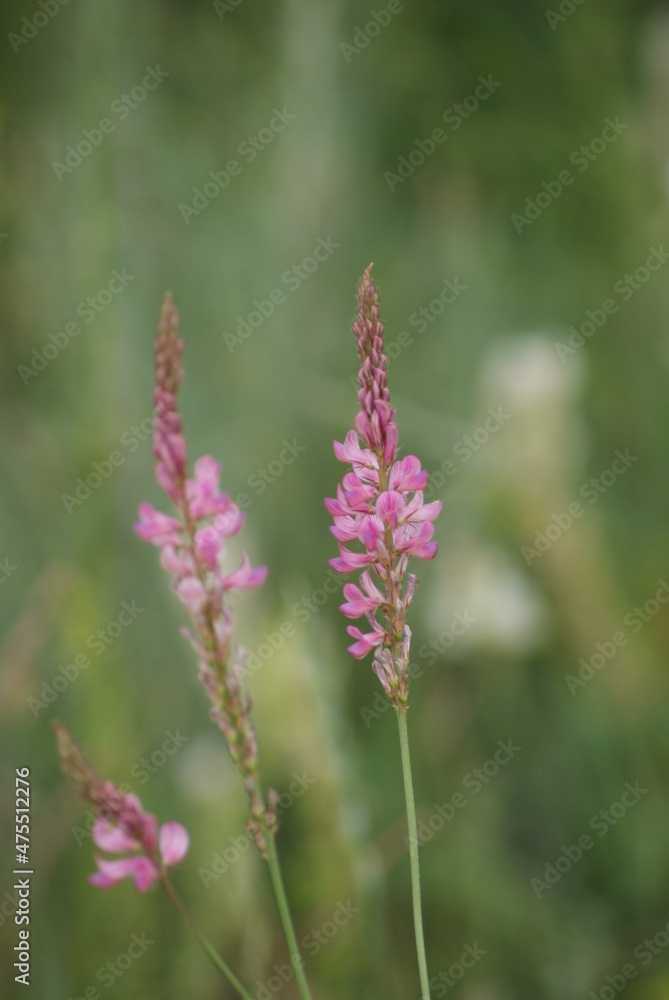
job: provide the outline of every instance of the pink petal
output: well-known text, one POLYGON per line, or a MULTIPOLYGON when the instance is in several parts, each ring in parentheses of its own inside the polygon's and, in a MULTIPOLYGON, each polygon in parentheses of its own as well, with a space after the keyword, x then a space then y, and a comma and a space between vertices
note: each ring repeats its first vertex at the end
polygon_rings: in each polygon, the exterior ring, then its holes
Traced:
POLYGON ((241 566, 237 570, 222 579, 222 585, 224 589, 236 588, 247 589, 253 589, 263 584, 267 574, 267 567, 263 566, 251 569, 249 560, 247 555, 243 554, 241 566))
POLYGON ((390 489, 406 492, 423 489, 427 486, 428 478, 427 472, 421 468, 421 464, 417 456, 409 455, 392 465, 390 472, 389 481, 390 489))
POLYGON ((189 847, 189 833, 179 822, 172 821, 161 825, 159 833, 159 850, 162 861, 166 867, 170 867, 180 862, 186 857, 189 847))
POLYGON ((140 846, 138 841, 127 833, 119 824, 113 824, 101 818, 96 820, 92 832, 92 840, 98 848, 109 853, 117 853, 135 850, 140 846))
POLYGON ((376 509, 377 515, 381 518, 384 523, 392 528, 396 528, 404 518, 403 516, 407 505, 403 497, 399 492, 393 491, 388 491, 381 494, 378 499, 376 505, 376 509))
POLYGON ((148 502, 143 502, 138 507, 139 520, 134 527, 137 534, 141 539, 159 546, 170 544, 178 544, 181 534, 181 525, 179 521, 155 509, 148 502))
POLYGON ((192 613, 197 614, 203 609, 207 599, 206 591, 201 581, 193 576, 182 578, 176 585, 175 590, 179 597, 192 613))
POLYGON ((357 642, 348 647, 348 652, 355 658, 361 659, 365 656, 383 641, 383 634, 382 630, 372 632, 364 634, 355 626, 348 626, 347 630, 350 635, 358 640, 357 642))
POLYGON ((225 537, 229 537, 235 534, 240 530, 244 523, 245 515, 234 503, 228 502, 225 508, 218 513, 213 523, 215 528, 225 537))
POLYGON ((133 857, 110 860, 96 856, 95 860, 99 870, 89 877, 89 882, 99 888, 106 889, 127 877, 131 877, 137 890, 144 893, 160 876, 158 868, 150 859, 143 855, 137 855, 133 857))
POLYGON ((222 534, 214 525, 208 525, 197 530, 195 536, 195 546, 198 558, 209 568, 215 568, 218 563, 219 557, 224 552, 225 544, 222 534))

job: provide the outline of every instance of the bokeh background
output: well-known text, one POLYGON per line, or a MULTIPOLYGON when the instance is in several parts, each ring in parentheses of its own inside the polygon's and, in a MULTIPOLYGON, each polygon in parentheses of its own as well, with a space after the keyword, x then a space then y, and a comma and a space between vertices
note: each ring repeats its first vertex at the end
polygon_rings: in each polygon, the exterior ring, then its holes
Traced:
POLYGON ((284 792, 297 772, 310 786, 285 812, 279 843, 300 938, 326 925, 341 904, 356 911, 332 939, 309 950, 307 969, 316 998, 412 998, 418 995, 396 726, 367 662, 351 661, 338 596, 324 589, 335 548, 323 503, 342 472, 331 451, 355 416, 353 317, 358 276, 373 259, 392 356, 389 372, 403 450, 420 455, 445 510, 437 524, 439 558, 420 568, 420 588, 411 613, 415 675, 409 719, 421 829, 424 911, 433 995, 475 1000, 603 998, 623 989, 630 1000, 669 998, 669 683, 669 597, 667 332, 669 6, 651 2, 473 3, 356 4, 349 0, 216 3, 168 1, 24 4, 7 0, 0 13, 0 224, 2 393, 0 769, 0 993, 56 1000, 94 995, 129 1000, 231 997, 158 892, 139 897, 127 883, 104 895, 85 882, 93 864, 86 812, 58 771, 49 721, 57 716, 73 730, 102 774, 132 785, 152 811, 190 826, 193 848, 175 880, 196 916, 257 996, 285 955, 262 862, 244 846, 245 799, 198 684, 191 651, 176 632, 184 618, 152 551, 131 530, 139 500, 161 503, 150 456, 151 342, 162 293, 171 287, 181 312, 187 374, 182 403, 192 456, 208 452, 223 460, 225 488, 248 499, 244 546, 270 569, 267 586, 238 602, 238 636, 263 662, 251 680, 265 781, 284 792), (23 765, 31 768, 33 797, 32 986, 13 982, 13 778, 23 765), (233 159, 240 171, 193 213, 195 194, 233 159), (155 942, 120 975, 107 971, 137 934, 155 942), (106 117, 113 125, 79 162, 69 153, 106 117), (122 631, 112 623, 131 601, 144 610, 122 631), (139 92, 148 67, 165 74, 154 90, 139 92), (506 764, 492 763, 500 740, 517 748, 506 764), (131 277, 117 295, 106 292, 114 270, 131 277), (481 79, 491 81, 485 100, 470 99, 481 79), (287 440, 298 454, 289 464, 279 459, 287 440), (449 804, 458 791, 466 802, 451 818, 449 804), (579 861, 571 845, 592 838, 579 861))

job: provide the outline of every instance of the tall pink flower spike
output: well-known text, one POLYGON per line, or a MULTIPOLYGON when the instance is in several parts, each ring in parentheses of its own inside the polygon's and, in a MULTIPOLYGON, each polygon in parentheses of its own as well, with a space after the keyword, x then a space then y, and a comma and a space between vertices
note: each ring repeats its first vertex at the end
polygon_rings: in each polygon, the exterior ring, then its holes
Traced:
POLYGON ((127 877, 131 878, 137 891, 144 892, 165 875, 166 870, 182 861, 188 852, 189 838, 187 830, 178 822, 167 822, 159 828, 155 815, 145 812, 138 797, 133 794, 124 794, 110 781, 105 782, 98 776, 69 732, 56 720, 51 724, 56 734, 59 756, 64 771, 74 782, 79 792, 92 806, 97 816, 92 833, 93 840, 97 848, 109 854, 122 855, 116 858, 95 857, 98 869, 88 880, 96 887, 106 889, 127 877))
POLYGON ((442 502, 424 503, 422 491, 427 484, 427 472, 422 469, 419 459, 412 455, 397 460, 398 432, 387 386, 387 358, 384 354, 383 325, 380 320, 378 290, 371 280, 371 263, 359 283, 357 316, 353 326, 361 362, 358 398, 361 407, 343 444, 334 442, 335 457, 351 466, 337 489, 337 498, 324 501, 335 522, 330 530, 339 542, 340 556, 329 561, 331 566, 343 575, 361 571, 360 584, 346 583, 343 592, 347 602, 340 606, 344 615, 353 619, 365 616, 372 631, 362 632, 356 625, 346 629, 356 641, 348 648, 353 657, 362 658, 374 650, 373 668, 393 703, 407 703, 410 630, 404 621, 418 580, 408 570, 410 556, 431 560, 437 552, 433 522, 442 509, 442 502))
POLYGON ((223 568, 227 539, 241 530, 245 515, 219 487, 221 465, 209 454, 196 459, 192 477, 188 476, 187 450, 177 398, 183 377, 181 358, 184 345, 178 334, 179 317, 169 292, 163 301, 154 348, 155 376, 154 402, 155 416, 153 447, 156 480, 174 505, 176 517, 166 514, 142 502, 135 530, 140 538, 160 548, 162 566, 172 577, 173 589, 190 614, 195 630, 181 629, 197 654, 201 679, 213 704, 211 715, 224 734, 231 755, 244 780, 251 807, 250 828, 263 855, 267 846, 260 828, 264 822, 274 829, 276 821, 271 804, 266 808, 259 794, 257 741, 250 717, 251 699, 241 688, 241 678, 247 652, 232 643, 233 618, 228 598, 232 590, 256 588, 266 580, 266 567, 252 568, 245 553, 240 566, 231 573, 223 568))

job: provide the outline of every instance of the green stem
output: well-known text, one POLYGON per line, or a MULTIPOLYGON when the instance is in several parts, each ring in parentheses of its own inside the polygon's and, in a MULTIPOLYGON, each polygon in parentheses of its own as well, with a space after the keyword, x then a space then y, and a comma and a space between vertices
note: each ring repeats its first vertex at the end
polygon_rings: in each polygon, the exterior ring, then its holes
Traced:
POLYGON ((274 835, 267 830, 268 866, 279 913, 296 978, 302 1000, 312 1000, 308 984, 303 969, 304 962, 300 954, 281 873, 274 835))
POLYGON ((168 898, 197 940, 203 950, 217 969, 230 983, 244 1000, 254 1000, 202 932, 182 902, 180 898, 166 876, 162 879, 162 884, 168 898))
POLYGON ((408 825, 410 862, 412 885, 413 908, 416 944, 421 986, 421 1000, 430 1000, 430 996, 421 907, 421 895, 418 851, 419 847, 409 748, 407 721, 406 718, 407 706, 403 704, 396 706, 398 722, 408 825))

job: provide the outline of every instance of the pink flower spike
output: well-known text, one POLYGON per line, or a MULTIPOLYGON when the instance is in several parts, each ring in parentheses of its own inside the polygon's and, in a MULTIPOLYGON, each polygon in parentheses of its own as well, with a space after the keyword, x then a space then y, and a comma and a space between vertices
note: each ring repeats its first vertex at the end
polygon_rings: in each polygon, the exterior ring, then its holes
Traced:
POLYGON ((242 589, 252 589, 262 585, 267 575, 267 567, 263 566, 252 569, 247 555, 243 554, 241 566, 234 572, 223 578, 221 586, 225 589, 237 588, 242 589))
POLYGON ((162 863, 166 867, 170 867, 180 862, 186 857, 189 847, 189 835, 184 826, 177 822, 171 821, 162 825, 159 832, 159 850, 162 863))
POLYGON ((371 279, 371 264, 359 282, 357 315, 353 325, 360 361, 358 402, 360 408, 343 443, 334 442, 335 456, 351 466, 338 486, 336 500, 327 499, 324 504, 335 521, 329 529, 339 543, 339 556, 328 563, 342 576, 361 569, 360 586, 348 582, 344 587, 345 602, 339 608, 347 618, 368 617, 373 631, 365 634, 353 625, 346 630, 357 641, 348 648, 351 655, 360 659, 376 648, 373 667, 395 706, 407 706, 410 631, 405 620, 416 586, 416 577, 408 571, 410 556, 429 559, 435 556, 438 544, 432 540, 433 522, 443 508, 441 502, 425 503, 423 493, 429 479, 417 456, 410 455, 396 461, 399 434, 387 384, 388 359, 384 353, 384 326, 380 319, 379 292, 371 279))
POLYGON ((96 856, 95 860, 99 870, 89 877, 89 882, 99 888, 105 889, 111 887, 127 877, 132 878, 135 888, 140 892, 145 892, 160 878, 159 868, 150 859, 143 855, 137 855, 132 857, 111 860, 96 856))

